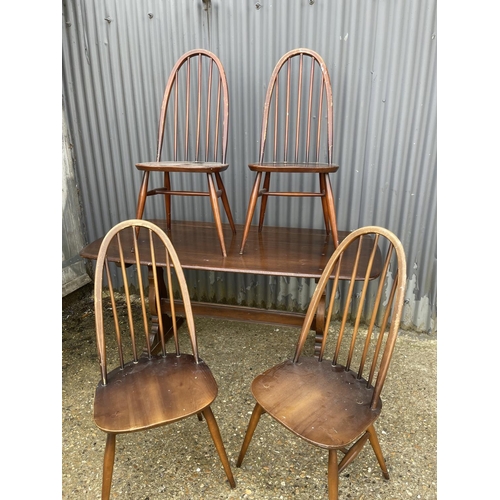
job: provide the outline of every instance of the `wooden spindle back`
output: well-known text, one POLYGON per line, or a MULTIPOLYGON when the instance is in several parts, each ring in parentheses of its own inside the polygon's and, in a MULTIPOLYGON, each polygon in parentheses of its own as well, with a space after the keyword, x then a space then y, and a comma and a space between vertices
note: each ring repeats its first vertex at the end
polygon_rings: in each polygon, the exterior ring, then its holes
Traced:
POLYGON ((156 161, 161 161, 163 146, 168 148, 168 159, 176 161, 225 162, 227 149, 229 110, 229 99, 227 79, 223 66, 215 54, 203 49, 195 49, 184 54, 173 67, 166 86, 160 114, 156 161))
POLYGON ((153 325, 151 311, 162 311, 161 298, 169 298, 170 306, 168 313, 170 317, 169 324, 165 325, 164 314, 156 314, 162 355, 166 354, 166 340, 167 330, 172 332, 176 354, 180 354, 177 326, 178 314, 175 307, 174 298, 175 293, 180 294, 184 307, 183 317, 185 317, 193 355, 198 361, 198 351, 194 323, 189 294, 183 271, 174 248, 166 234, 157 226, 149 221, 133 219, 119 223, 111 229, 103 239, 96 262, 94 294, 97 348, 103 384, 106 384, 107 373, 117 365, 121 367, 130 360, 137 361, 139 356, 152 356, 151 338, 153 325), (121 283, 115 278, 111 266, 118 266, 121 283), (116 356, 111 357, 108 347, 112 344, 116 349, 116 356))
POLYGON ((356 372, 358 378, 365 378, 368 387, 374 387, 372 406, 376 406, 384 383, 397 336, 403 308, 406 283, 406 260, 404 250, 400 241, 394 234, 386 229, 374 226, 368 226, 354 231, 341 242, 326 266, 316 288, 310 303, 296 349, 294 361, 299 361, 314 316, 329 282, 333 282, 327 298, 327 311, 325 328, 319 355, 319 361, 323 362, 329 336, 334 336, 332 364, 356 372), (342 264, 342 257, 348 248, 355 250, 356 256, 352 270, 352 277, 348 280, 339 280, 337 270, 342 264), (373 248, 371 252, 364 279, 356 278, 363 246, 368 244, 368 238, 373 238, 373 248), (382 269, 378 278, 369 279, 375 259, 377 247, 383 252, 382 269))
POLYGON ((281 58, 276 65, 269 82, 264 105, 261 136, 260 163, 265 161, 294 163, 301 162, 313 162, 332 163, 333 145, 333 98, 330 77, 325 62, 317 53, 311 50, 301 48, 290 51, 281 58))

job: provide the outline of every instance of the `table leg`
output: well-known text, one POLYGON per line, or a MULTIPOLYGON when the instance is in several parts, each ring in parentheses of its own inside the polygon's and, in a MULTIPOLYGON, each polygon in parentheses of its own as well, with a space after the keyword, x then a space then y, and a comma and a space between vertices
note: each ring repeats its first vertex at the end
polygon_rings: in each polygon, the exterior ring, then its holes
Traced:
MULTIPOLYGON (((150 311, 152 323, 150 335, 151 352, 155 354, 161 351, 161 344, 159 328, 159 318, 154 296, 154 280, 151 266, 148 270, 150 311)), ((323 292, 322 296, 319 302, 313 322, 312 327, 315 331, 315 335, 314 356, 319 356, 324 335, 326 315, 326 292, 323 292)), ((163 277, 164 268, 158 266, 157 270, 158 276, 158 284, 162 301, 162 309, 167 310, 169 304, 168 293, 163 277)), ((163 311, 162 316, 166 343, 173 335, 173 323, 170 315, 163 311)), ((184 321, 184 317, 177 317, 177 327, 179 328, 184 321)), ((277 324, 288 324, 283 317, 277 324)), ((206 307, 211 307, 216 308, 215 304, 205 304, 206 307)), ((275 317, 273 320, 263 321, 266 323, 270 322, 274 323, 277 321, 275 317)), ((213 317, 225 317, 227 314, 219 314, 213 317)), ((195 309, 198 304, 193 302, 192 306, 195 309)), ((200 314, 204 316, 208 313, 204 311, 200 314)), ((298 321, 294 318, 294 324, 298 321)), ((282 315, 284 313, 275 313, 282 315)), ((225 311, 228 307, 224 307, 225 311)), ((240 311, 239 316, 242 316, 240 311)))

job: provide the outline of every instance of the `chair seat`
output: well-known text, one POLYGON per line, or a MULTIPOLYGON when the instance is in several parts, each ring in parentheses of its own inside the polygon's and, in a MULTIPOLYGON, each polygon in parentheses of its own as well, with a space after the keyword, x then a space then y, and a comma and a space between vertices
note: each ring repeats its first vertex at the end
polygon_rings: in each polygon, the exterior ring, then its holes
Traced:
POLYGON ((183 354, 178 357, 173 353, 164 357, 156 356, 151 359, 141 357, 137 363, 127 363, 123 369, 117 368, 108 374, 108 382, 104 387, 100 382, 96 389, 94 404, 94 418, 97 426, 102 430, 109 433, 120 433, 150 428, 181 419, 200 412, 211 404, 217 395, 217 384, 209 368, 204 362, 196 363, 193 355, 183 354))
POLYGON ((280 170, 285 171, 288 173, 331 173, 335 172, 339 169, 338 165, 323 163, 308 162, 306 163, 282 162, 271 162, 269 163, 253 163, 248 165, 251 171, 260 172, 279 172, 280 170))
POLYGON ((321 362, 316 358, 301 357, 298 364, 288 360, 272 368, 255 378, 252 384, 252 392, 257 402, 274 418, 295 434, 317 446, 328 449, 340 449, 357 440, 378 417, 383 406, 379 398, 376 410, 369 409, 374 388, 368 388, 365 379, 356 379, 356 373, 346 370, 341 366, 332 366, 331 361, 324 360, 321 362))
POLYGON ((145 162, 136 164, 136 169, 143 171, 174 172, 182 172, 213 173, 225 171, 229 165, 225 163, 213 162, 185 161, 162 161, 160 162, 145 162))

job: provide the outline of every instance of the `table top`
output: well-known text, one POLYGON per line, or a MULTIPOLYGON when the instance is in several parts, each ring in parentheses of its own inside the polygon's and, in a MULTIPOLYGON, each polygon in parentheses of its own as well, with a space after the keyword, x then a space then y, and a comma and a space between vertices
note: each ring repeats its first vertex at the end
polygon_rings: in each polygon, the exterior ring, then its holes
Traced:
MULTIPOLYGON (((259 234, 257 226, 251 226, 243 256, 239 252, 240 246, 244 225, 236 225, 236 234, 233 234, 228 224, 223 224, 223 229, 227 252, 227 258, 222 255, 215 225, 211 223, 184 221, 173 221, 171 230, 167 231, 165 219, 151 219, 155 223, 167 233, 175 248, 183 268, 210 271, 216 271, 279 276, 319 278, 334 249, 332 237, 323 230, 315 229, 265 226, 259 234)), ((340 278, 347 279, 351 277, 352 263, 357 249, 352 246, 343 257, 340 278)), ((102 238, 99 238, 81 250, 80 255, 91 260, 96 260, 102 238)), ((357 274, 357 279, 364 279, 370 251, 373 246, 363 245, 361 262, 357 274)), ((381 271, 381 257, 378 249, 371 277, 377 277, 381 271)), ((145 232, 139 233, 139 244, 147 247, 148 243, 145 238, 145 232)), ((109 260, 118 260, 117 252, 115 256, 110 248, 109 260)), ((349 232, 339 231, 339 240, 344 239, 349 232)), ((132 235, 129 242, 123 241, 132 248, 132 235)), ((165 262, 157 262, 161 267, 165 262)), ((133 262, 133 254, 129 261, 133 262)))

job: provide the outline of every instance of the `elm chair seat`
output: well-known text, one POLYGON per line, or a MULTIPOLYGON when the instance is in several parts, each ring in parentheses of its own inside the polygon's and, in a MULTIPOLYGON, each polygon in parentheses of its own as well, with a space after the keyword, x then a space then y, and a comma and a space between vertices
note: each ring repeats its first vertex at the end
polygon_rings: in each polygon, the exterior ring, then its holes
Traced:
POLYGON ((334 366, 326 361, 320 362, 314 358, 301 357, 299 364, 288 360, 274 367, 256 378, 253 382, 251 388, 253 396, 264 410, 292 432, 314 445, 327 449, 344 447, 361 437, 365 429, 371 426, 379 416, 382 404, 379 398, 376 408, 372 410, 370 405, 373 397, 373 388, 368 388, 365 378, 358 379, 355 372, 347 371, 341 366, 334 366), (338 411, 341 406, 343 411, 338 411))
POLYGON ((137 362, 133 361, 108 373, 106 386, 101 383, 97 386, 94 403, 94 417, 96 425, 105 432, 120 433, 150 428, 174 422, 198 413, 205 409, 215 400, 218 390, 217 384, 208 366, 202 360, 197 363, 193 355, 169 353, 164 356, 158 356, 139 358, 137 362))

